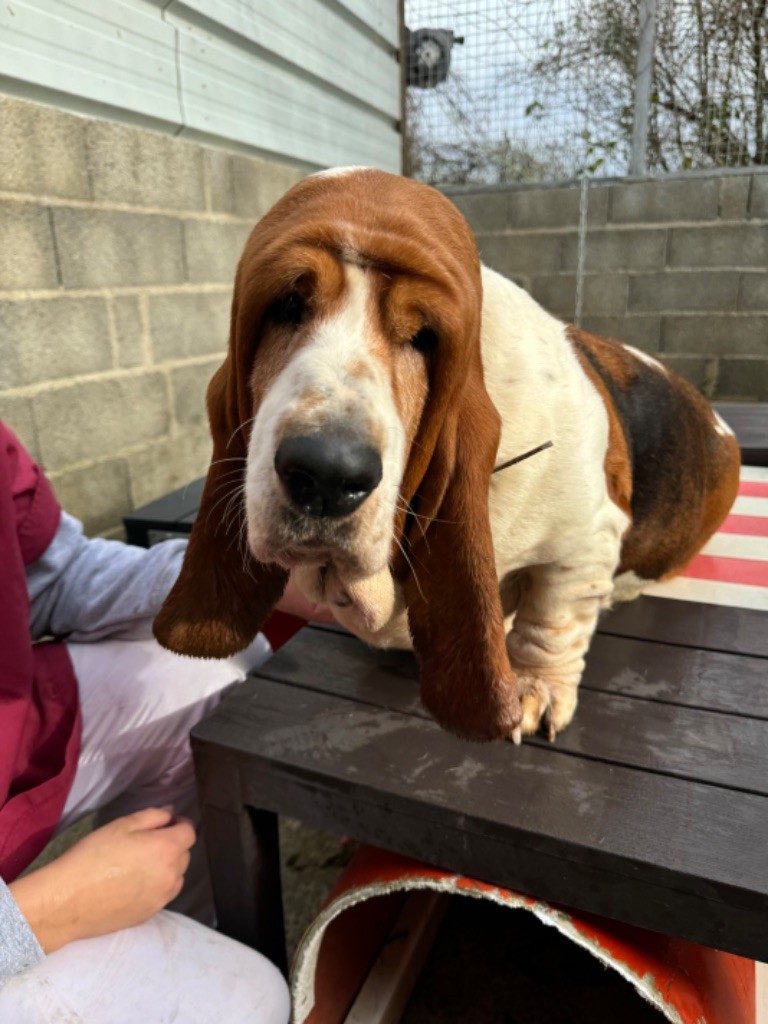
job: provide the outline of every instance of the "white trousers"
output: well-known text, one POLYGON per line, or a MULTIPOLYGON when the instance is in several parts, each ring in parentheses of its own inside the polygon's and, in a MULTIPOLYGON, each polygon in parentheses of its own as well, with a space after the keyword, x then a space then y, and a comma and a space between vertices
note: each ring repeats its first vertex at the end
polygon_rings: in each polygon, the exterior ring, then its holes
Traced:
MULTIPOLYGON (((154 1024, 221 1021, 234 1024, 285 1024, 289 1014, 286 984, 277 970, 261 955, 180 914, 165 911, 142 925, 106 936, 73 943, 46 957, 43 962, 11 980, 0 993, 0 1024, 53 1024, 63 1020, 79 1024, 154 1024)), ((76 776, 64 809, 60 831, 95 810, 98 825, 145 807, 172 804, 175 811, 196 823, 199 819, 188 735, 191 727, 215 706, 225 689, 270 657, 269 643, 260 635, 248 649, 230 660, 206 661, 180 657, 161 648, 154 640, 110 640, 68 646, 78 683, 83 721, 81 753, 76 776)), ((200 841, 194 847, 184 889, 172 906, 202 920, 211 920, 212 908, 204 851, 200 841)))
POLYGON ((71 943, 45 958, 41 963, 8 981, 0 994, 0 1024, 217 1024, 287 1024, 289 1013, 288 987, 276 967, 260 954, 182 915, 163 911, 144 924, 101 937, 71 943))
MULTIPOLYGON (((172 654, 153 640, 109 640, 67 646, 78 683, 83 724, 81 750, 78 766, 58 830, 62 831, 86 815, 96 811, 98 826, 142 808, 172 804, 176 814, 189 818, 197 827, 199 817, 189 739, 190 729, 216 706, 223 692, 269 658, 272 649, 261 633, 248 649, 226 660, 193 659, 172 654)), ((213 906, 203 843, 194 844, 183 891, 170 907, 207 924, 213 923, 213 906)))

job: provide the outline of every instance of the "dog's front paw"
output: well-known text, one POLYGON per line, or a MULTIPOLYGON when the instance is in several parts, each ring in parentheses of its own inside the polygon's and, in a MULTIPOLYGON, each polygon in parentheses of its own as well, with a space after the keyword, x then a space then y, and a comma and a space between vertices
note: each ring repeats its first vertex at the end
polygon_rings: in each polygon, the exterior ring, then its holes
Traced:
POLYGON ((436 671, 426 671, 422 663, 421 682, 421 698, 424 706, 444 729, 463 739, 477 742, 510 738, 521 725, 522 715, 516 677, 509 672, 504 676, 486 678, 486 685, 467 688, 464 678, 453 679, 440 665, 436 671))
POLYGON ((550 742, 554 741, 558 732, 562 731, 571 722, 576 708, 578 696, 578 683, 564 680, 548 679, 527 675, 519 675, 518 682, 523 718, 521 724, 512 734, 513 741, 519 745, 523 735, 535 734, 542 728, 550 742))

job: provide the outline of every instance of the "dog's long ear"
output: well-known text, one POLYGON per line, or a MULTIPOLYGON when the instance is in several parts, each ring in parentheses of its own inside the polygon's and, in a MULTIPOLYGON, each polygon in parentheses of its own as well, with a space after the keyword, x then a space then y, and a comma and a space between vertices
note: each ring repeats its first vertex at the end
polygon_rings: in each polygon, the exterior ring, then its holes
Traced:
POLYGON ((439 342, 431 372, 430 393, 404 477, 401 506, 417 513, 407 525, 406 545, 411 565, 406 567, 404 558, 395 559, 396 573, 403 578, 410 627, 420 665, 422 702, 443 727, 468 739, 509 737, 522 718, 516 682, 506 650, 503 617, 490 526, 488 500, 490 478, 500 441, 501 419, 485 388, 480 345, 482 289, 476 251, 470 235, 465 262, 471 268, 459 282, 461 316, 450 337, 439 342))
POLYGON ((207 406, 214 449, 200 505, 180 575, 155 620, 154 634, 162 645, 177 653, 200 657, 227 657, 250 644, 284 590, 289 574, 277 565, 258 563, 249 552, 244 534, 242 487, 246 463, 248 424, 254 413, 247 383, 255 343, 243 344, 243 335, 257 331, 260 310, 251 308, 244 314, 241 308, 239 280, 243 272, 241 263, 235 285, 228 356, 210 382, 207 393, 207 406))
POLYGON ((406 578, 405 590, 410 626, 420 664, 422 702, 444 728, 469 739, 509 738, 522 718, 515 678, 507 655, 502 612, 489 520, 488 499, 489 480, 498 446, 499 417, 484 388, 481 375, 476 370, 461 401, 446 418, 418 499, 417 509, 432 506, 431 522, 422 538, 417 523, 411 529, 413 571, 406 578))

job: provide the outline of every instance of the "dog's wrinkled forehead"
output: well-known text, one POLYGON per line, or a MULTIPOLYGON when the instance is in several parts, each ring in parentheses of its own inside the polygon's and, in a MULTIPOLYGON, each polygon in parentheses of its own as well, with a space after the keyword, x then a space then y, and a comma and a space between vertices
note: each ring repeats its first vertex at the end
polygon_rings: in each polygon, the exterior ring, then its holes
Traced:
POLYGON ((258 223, 247 244, 236 276, 231 356, 240 379, 237 404, 240 423, 250 417, 248 405, 263 396, 263 386, 273 380, 286 358, 292 358, 309 337, 306 325, 327 323, 341 315, 345 305, 360 321, 363 292, 368 320, 374 326, 369 338, 377 334, 398 340, 406 339, 427 324, 439 333, 442 358, 461 357, 461 343, 473 333, 480 307, 479 261, 471 233, 461 214, 445 197, 425 185, 373 170, 355 168, 310 177, 297 185, 258 223), (250 388, 243 388, 242 375, 250 375, 260 344, 258 381, 250 380, 250 388))
POLYGON ((269 300, 294 283, 302 271, 320 281, 329 268, 321 265, 323 254, 331 254, 343 261, 379 267, 384 273, 411 275, 426 285, 456 291, 456 298, 469 305, 478 297, 479 265, 471 231, 458 210, 440 192, 416 182, 373 170, 355 169, 307 178, 288 192, 258 223, 246 245, 236 280, 236 295, 246 319, 249 306, 258 305, 259 293, 269 300))

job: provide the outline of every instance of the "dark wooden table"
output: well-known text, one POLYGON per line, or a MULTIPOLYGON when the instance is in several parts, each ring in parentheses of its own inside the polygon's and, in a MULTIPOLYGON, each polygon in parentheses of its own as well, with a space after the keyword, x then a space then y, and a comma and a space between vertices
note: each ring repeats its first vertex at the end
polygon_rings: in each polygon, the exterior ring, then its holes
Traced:
MULTIPOLYGON (((234 690, 192 734, 219 921, 222 930, 285 964, 277 825, 280 813, 534 896, 768 962, 768 613, 645 597, 606 616, 590 651, 576 719, 553 746, 536 737, 518 747, 505 743, 471 745, 440 731, 419 706, 416 665, 408 653, 372 651, 336 628, 304 628, 256 676, 234 690)), ((161 533, 180 532, 195 516, 191 505, 177 518, 156 515, 157 504, 140 522, 161 533)), ((768 453, 768 445, 758 432, 753 450, 768 453)))
POLYGON ((505 887, 768 962, 768 614, 644 598, 606 618, 591 648, 576 719, 553 746, 536 737, 519 748, 503 743, 478 745, 460 741, 440 730, 420 708, 414 661, 407 653, 371 651, 350 636, 318 627, 301 630, 254 678, 231 694, 192 734, 220 924, 224 931, 284 962, 276 815, 284 814, 505 887))
POLYGON ((182 487, 146 505, 127 514, 123 519, 128 543, 149 548, 154 543, 170 537, 189 535, 196 517, 201 499, 205 477, 201 477, 182 487))

